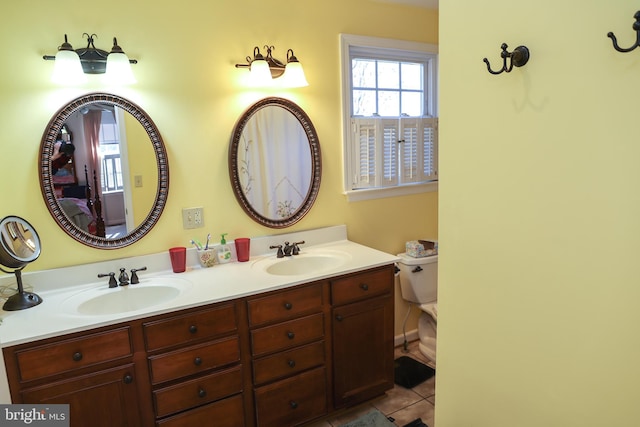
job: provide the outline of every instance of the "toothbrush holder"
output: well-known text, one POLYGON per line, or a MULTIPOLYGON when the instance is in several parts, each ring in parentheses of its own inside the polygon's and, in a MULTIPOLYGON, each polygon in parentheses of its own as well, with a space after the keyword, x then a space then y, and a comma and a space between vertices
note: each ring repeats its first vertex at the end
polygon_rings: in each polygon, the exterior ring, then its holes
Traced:
POLYGON ((212 248, 208 248, 210 249, 205 249, 197 250, 198 260, 201 266, 204 268, 212 267, 217 263, 216 250, 212 248))

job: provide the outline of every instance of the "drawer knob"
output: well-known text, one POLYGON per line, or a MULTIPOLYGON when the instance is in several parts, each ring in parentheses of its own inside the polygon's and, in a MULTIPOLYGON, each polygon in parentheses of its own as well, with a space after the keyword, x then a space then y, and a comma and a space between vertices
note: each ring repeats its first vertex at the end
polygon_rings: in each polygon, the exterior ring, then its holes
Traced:
POLYGON ((369 288, 367 284, 363 283, 360 286, 361 289, 365 291, 367 291, 369 288))
POLYGON ((189 328, 189 332, 193 334, 197 333, 198 329, 197 326, 193 325, 192 324, 189 328))
POLYGON ((297 365, 296 364, 294 360, 288 360, 287 364, 288 364, 289 367, 293 368, 297 365))
POLYGON ((336 320, 341 322, 343 320, 343 316, 341 315, 337 315, 335 316, 336 320))
POLYGON ((294 401, 292 401, 290 402, 290 406, 293 410, 294 409, 298 408, 298 403, 294 401))
POLYGON ((194 360, 194 364, 197 366, 200 366, 202 363, 202 359, 200 357, 196 357, 194 360))
POLYGON ((291 310, 292 308, 292 304, 288 302, 284 303, 284 308, 287 310, 291 310))
POLYGON ((126 384, 131 384, 133 382, 133 378, 132 375, 128 374, 124 376, 123 381, 126 384))
POLYGON ((293 332, 287 332, 287 337, 290 339, 294 339, 295 337, 295 333, 293 332))
POLYGON ((83 358, 83 356, 81 352, 77 352, 73 354, 72 359, 77 362, 82 360, 83 358))
POLYGON ((204 398, 206 395, 207 394, 205 390, 201 388, 200 388, 198 392, 198 396, 201 398, 204 398))

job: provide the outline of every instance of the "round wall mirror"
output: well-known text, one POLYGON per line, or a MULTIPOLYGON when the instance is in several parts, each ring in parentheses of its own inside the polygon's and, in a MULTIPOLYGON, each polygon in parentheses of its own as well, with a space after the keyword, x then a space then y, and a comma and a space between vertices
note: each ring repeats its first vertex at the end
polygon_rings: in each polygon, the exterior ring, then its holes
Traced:
POLYGON ((58 111, 49 122, 42 139, 39 164, 40 183, 46 205, 58 225, 72 238, 88 246, 104 249, 115 249, 130 245, 146 235, 157 222, 165 206, 169 188, 169 175, 167 154, 161 136, 151 118, 138 106, 122 97, 104 93, 92 93, 73 100, 58 111))
POLYGON ((310 209, 315 201, 319 190, 321 177, 321 155, 318 137, 311 121, 305 112, 293 102, 282 98, 270 97, 254 103, 240 118, 233 132, 229 153, 229 167, 231 183, 237 200, 248 215, 257 222, 270 228, 282 228, 290 226, 302 219, 310 209))
POLYGON ((25 219, 15 216, 8 216, 0 221, 0 265, 14 269, 14 271, 8 271, 1 267, 0 270, 6 273, 14 273, 16 277, 18 292, 8 298, 2 308, 7 311, 14 311, 29 308, 37 305, 41 303, 42 299, 33 292, 24 292, 21 275, 21 270, 29 263, 34 261, 39 257, 41 250, 40 240, 38 235, 34 228, 25 219))

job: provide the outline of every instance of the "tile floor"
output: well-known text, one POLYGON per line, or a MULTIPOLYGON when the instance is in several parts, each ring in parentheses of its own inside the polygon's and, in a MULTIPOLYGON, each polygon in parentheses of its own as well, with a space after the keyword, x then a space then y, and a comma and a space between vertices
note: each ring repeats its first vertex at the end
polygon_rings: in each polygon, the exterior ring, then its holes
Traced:
MULTIPOLYGON (((333 417, 306 425, 305 427, 336 427, 353 420, 367 413, 373 409, 377 409, 385 415, 394 418, 396 426, 403 426, 412 421, 419 418, 430 427, 434 427, 435 383, 435 376, 419 385, 411 389, 396 385, 383 396, 371 400, 333 417)), ((408 344, 408 353, 405 353, 402 347, 395 348, 395 359, 406 354, 422 362, 429 365, 428 360, 419 352, 417 340, 408 344)))

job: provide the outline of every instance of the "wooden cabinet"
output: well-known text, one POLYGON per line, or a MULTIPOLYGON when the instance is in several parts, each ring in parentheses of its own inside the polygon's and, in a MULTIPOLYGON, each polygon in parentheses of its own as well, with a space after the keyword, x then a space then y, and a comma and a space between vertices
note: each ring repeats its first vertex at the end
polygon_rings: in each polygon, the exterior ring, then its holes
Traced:
POLYGON ((393 387, 394 379, 393 375, 394 351, 393 341, 394 325, 393 268, 390 266, 331 280, 332 304, 333 373, 334 407, 338 408, 355 404, 380 394, 393 387))
POLYGON ((247 302, 247 307, 250 329, 253 376, 253 387, 255 403, 255 418, 258 426, 295 426, 314 419, 326 414, 328 410, 325 361, 327 351, 325 326, 326 294, 328 290, 326 283, 316 283, 289 290, 276 292, 257 298, 250 298, 247 302))
POLYGON ((71 427, 188 427, 215 423, 216 427, 284 427, 300 425, 376 396, 393 387, 393 266, 379 268, 197 308, 132 321, 3 349, 13 403, 70 403, 71 427))
POLYGON ((236 309, 237 302, 219 304, 209 308, 171 316, 143 323, 145 347, 148 355, 149 379, 152 385, 152 392, 156 422, 156 426, 182 426, 193 425, 223 411, 229 420, 234 420, 235 425, 244 425, 244 412, 242 404, 238 405, 243 389, 243 368, 241 362, 240 338, 238 334, 238 317, 236 309))
POLYGON ((50 339, 39 343, 22 345, 3 350, 8 374, 12 387, 12 395, 14 403, 70 404, 70 423, 72 427, 84 427, 88 425, 100 427, 124 426, 135 427, 144 425, 142 410, 144 406, 138 403, 139 385, 148 381, 144 375, 140 376, 133 359, 134 352, 132 343, 131 328, 126 326, 105 330, 100 330, 89 333, 69 335, 63 338, 50 339))

